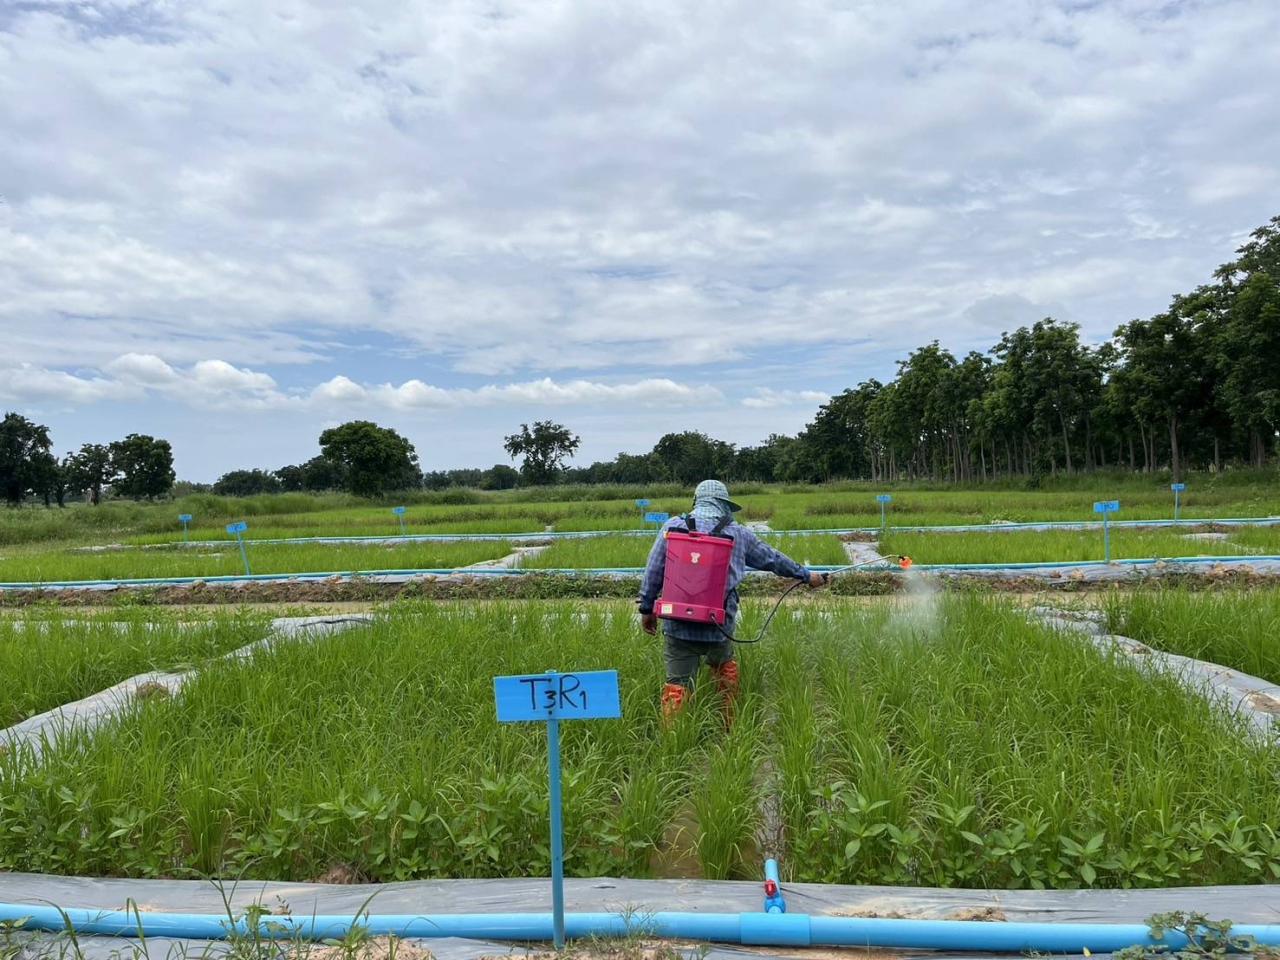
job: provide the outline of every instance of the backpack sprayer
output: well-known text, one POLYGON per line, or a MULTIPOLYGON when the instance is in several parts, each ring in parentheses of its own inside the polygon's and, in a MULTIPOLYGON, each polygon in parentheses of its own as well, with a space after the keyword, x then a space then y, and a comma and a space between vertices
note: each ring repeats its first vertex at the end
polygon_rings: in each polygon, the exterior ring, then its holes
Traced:
MULTIPOLYGON (((671 529, 665 532, 666 557, 662 589, 654 609, 658 618, 714 626, 727 639, 737 643, 755 643, 760 641, 783 601, 807 581, 798 581, 783 592, 766 618, 757 636, 752 640, 739 640, 724 629, 729 595, 727 584, 734 540, 723 533, 732 520, 724 516, 707 534, 697 531, 694 517, 685 516, 686 530, 671 529)), ((841 567, 822 575, 825 584, 833 575, 889 559, 879 557, 841 567)), ((895 555, 900 568, 909 569, 912 563, 909 556, 895 555)))

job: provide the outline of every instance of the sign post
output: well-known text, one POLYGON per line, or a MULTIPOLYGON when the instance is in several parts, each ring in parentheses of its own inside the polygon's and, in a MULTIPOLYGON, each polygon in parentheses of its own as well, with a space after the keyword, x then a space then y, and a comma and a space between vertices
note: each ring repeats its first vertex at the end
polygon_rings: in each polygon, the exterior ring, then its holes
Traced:
POLYGON ((1093 506, 1094 512, 1102 515, 1104 530, 1104 549, 1106 562, 1111 562, 1111 554, 1109 536, 1109 514, 1119 511, 1120 503, 1116 500, 1095 502, 1093 506))
POLYGON ((235 536, 238 543, 245 569, 246 576, 252 575, 244 541, 242 535, 247 529, 247 522, 241 521, 226 525, 226 532, 235 536))
POLYGON ((881 529, 882 533, 886 531, 887 527, 887 505, 893 500, 890 494, 880 494, 875 497, 880 506, 881 520, 881 529))
POLYGON ((1171 483, 1170 488, 1174 494, 1175 502, 1174 521, 1179 523, 1180 517, 1180 494, 1186 490, 1186 484, 1182 482, 1171 483))
POLYGON ((546 722, 548 739, 549 791, 553 921, 555 948, 562 949, 565 942, 563 879, 563 841, 560 749, 558 728, 560 720, 620 718, 621 710, 617 671, 608 670, 563 674, 552 671, 536 675, 500 676, 494 678, 496 714, 499 722, 546 722))
POLYGON ((635 506, 643 512, 650 504, 650 500, 646 498, 635 499, 635 506))
POLYGON ((644 515, 644 521, 647 523, 653 523, 660 527, 669 519, 669 514, 664 512, 649 512, 644 515))
POLYGON ((406 508, 403 506, 397 506, 392 508, 392 513, 398 517, 402 536, 406 535, 406 523, 405 518, 406 508))
POLYGON ((189 525, 192 519, 192 514, 180 514, 178 518, 182 525, 183 531, 184 542, 188 542, 189 538, 189 525))

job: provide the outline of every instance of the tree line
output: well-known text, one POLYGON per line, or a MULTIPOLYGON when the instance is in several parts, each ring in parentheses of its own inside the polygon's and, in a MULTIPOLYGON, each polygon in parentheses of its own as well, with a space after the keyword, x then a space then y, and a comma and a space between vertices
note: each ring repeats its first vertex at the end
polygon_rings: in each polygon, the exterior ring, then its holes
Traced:
POLYGON ((45 506, 64 506, 68 497, 83 497, 93 504, 99 504, 105 490, 122 497, 154 499, 169 494, 175 480, 171 446, 167 441, 142 434, 130 434, 121 440, 106 444, 89 443, 59 459, 52 452, 52 444, 48 428, 11 411, 0 422, 0 489, 7 504, 15 506, 30 498, 42 500, 45 506))

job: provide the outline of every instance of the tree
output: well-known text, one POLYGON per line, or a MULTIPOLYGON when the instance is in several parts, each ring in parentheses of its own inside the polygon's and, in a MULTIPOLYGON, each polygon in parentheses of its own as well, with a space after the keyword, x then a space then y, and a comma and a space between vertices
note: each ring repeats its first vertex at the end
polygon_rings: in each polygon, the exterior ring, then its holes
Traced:
POLYGON ((97 506, 100 502, 104 488, 116 482, 118 478, 118 471, 113 461, 111 449, 107 445, 86 443, 75 454, 69 454, 65 461, 67 469, 67 484, 74 490, 88 493, 91 504, 97 506))
POLYGON ((175 479, 172 450, 168 441, 141 434, 128 434, 124 440, 114 442, 110 445, 111 461, 121 478, 113 485, 117 494, 128 497, 153 499, 167 494, 173 486, 175 479))
POLYGON ((419 486, 421 478, 416 451, 411 443, 391 428, 384 428, 370 421, 352 421, 322 432, 319 439, 323 457, 341 467, 345 489, 360 496, 373 497, 394 490, 403 490, 419 486))
POLYGON ((50 453, 51 443, 47 427, 35 423, 17 413, 10 412, 0 422, 0 491, 8 504, 15 506, 21 503, 27 495, 47 488, 44 484, 44 477, 47 472, 48 461, 53 459, 50 453))
POLYGON ((336 463, 319 454, 301 465, 288 465, 274 471, 275 478, 279 481, 281 490, 288 492, 310 491, 315 492, 343 489, 345 485, 344 470, 341 464, 336 463))
POLYGON ((580 445, 580 438, 563 425, 549 421, 535 421, 532 429, 526 424, 522 424, 520 432, 504 438, 504 448, 512 459, 523 456, 521 474, 530 484, 546 484, 556 479, 562 470, 563 460, 571 457, 580 445))
POLYGON ((503 490, 515 488, 518 484, 520 475, 518 471, 506 464, 496 464, 488 470, 484 471, 480 483, 481 489, 490 490, 503 490))
POLYGON ((260 494, 281 492, 282 486, 280 480, 270 472, 260 469, 242 469, 228 472, 220 477, 213 485, 212 492, 219 495, 230 496, 251 496, 260 494))
POLYGON ((688 485, 695 484, 704 479, 728 476, 733 469, 735 453, 732 445, 697 431, 684 431, 679 433, 669 433, 660 438, 653 448, 652 455, 660 466, 664 479, 688 485))

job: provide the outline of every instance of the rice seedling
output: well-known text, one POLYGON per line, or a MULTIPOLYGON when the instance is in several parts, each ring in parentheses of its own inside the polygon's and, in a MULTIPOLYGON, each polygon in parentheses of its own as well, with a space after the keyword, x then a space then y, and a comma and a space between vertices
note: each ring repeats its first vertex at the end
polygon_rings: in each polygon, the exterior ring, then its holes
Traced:
POLYGON ((777 737, 809 748, 815 783, 803 815, 788 814, 788 857, 795 879, 866 883, 1008 887, 1150 886, 1205 883, 1263 882, 1280 875, 1280 845, 1273 827, 1280 803, 1272 787, 1280 761, 1272 746, 1250 738, 1244 721, 1225 715, 1169 676, 1147 674, 1078 640, 1030 625, 1018 611, 976 598, 951 598, 942 605, 940 622, 932 630, 885 610, 867 614, 857 628, 844 617, 825 624, 806 611, 807 629, 778 634, 775 643, 799 647, 793 654, 754 661, 767 686, 782 668, 802 670, 812 691, 814 716, 800 709, 779 713, 779 724, 801 726, 777 737))
MULTIPOLYGON (((669 732, 661 730, 656 700, 662 678, 658 642, 639 633, 628 605, 397 606, 366 631, 274 647, 247 660, 211 664, 173 700, 140 703, 94 732, 66 733, 39 759, 19 750, 0 757, 0 869, 139 876, 173 875, 193 868, 218 875, 300 880, 318 877, 337 863, 363 879, 546 875, 545 733, 534 725, 499 725, 493 717, 491 677, 505 673, 616 667, 622 680, 623 720, 564 725, 567 867, 571 875, 645 874, 653 870, 712 876, 754 876, 760 845, 775 847, 793 880, 1015 887, 1128 886, 1260 882, 1279 876, 1280 754, 1170 676, 1148 675, 1075 639, 1032 624, 1017 610, 974 598, 948 598, 932 620, 893 606, 854 611, 810 605, 783 610, 763 646, 740 648, 744 689, 737 722, 727 734, 708 686, 669 732)), ((765 606, 747 603, 743 626, 752 631, 765 606)))
POLYGON ((182 621, 172 618, 144 620, 115 613, 112 619, 95 618, 59 619, 50 618, 0 619, 0 675, 5 678, 0 687, 0 728, 97 692, 134 675, 155 670, 173 670, 193 665, 264 637, 267 623, 264 617, 247 615, 217 616, 198 621, 182 621))
POLYGON ((630 536, 609 535, 599 537, 559 540, 541 552, 523 558, 521 566, 532 569, 554 569, 631 568, 644 566, 654 542, 651 536, 630 536))
MULTIPOLYGON (((244 574, 244 565, 234 540, 220 546, 95 552, 13 550, 0 560, 0 581, 13 582, 223 576, 244 574)), ((454 568, 510 554, 511 546, 503 541, 459 542, 398 542, 344 545, 314 544, 248 544, 248 554, 254 574, 454 568)))
POLYGON ((1219 664, 1280 684, 1280 592, 1275 589, 1202 593, 1194 593, 1176 589, 1154 591, 1113 597, 1107 608, 1109 626, 1112 631, 1138 639, 1154 648, 1219 664))
MULTIPOLYGON (((907 554, 921 564, 1007 563, 1102 561, 1105 555, 1102 529, 1074 531, 1070 530, 958 533, 907 532, 891 530, 880 541, 881 552, 907 554)), ((1111 533, 1112 559, 1238 555, 1241 549, 1229 541, 1194 539, 1176 531, 1112 528, 1111 533)))

